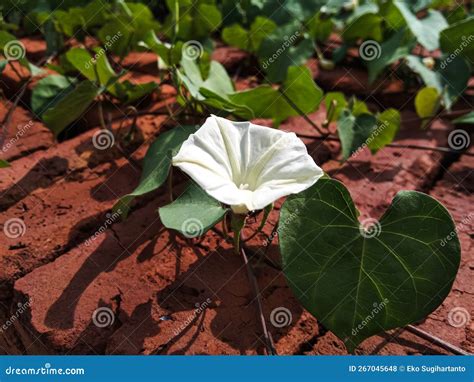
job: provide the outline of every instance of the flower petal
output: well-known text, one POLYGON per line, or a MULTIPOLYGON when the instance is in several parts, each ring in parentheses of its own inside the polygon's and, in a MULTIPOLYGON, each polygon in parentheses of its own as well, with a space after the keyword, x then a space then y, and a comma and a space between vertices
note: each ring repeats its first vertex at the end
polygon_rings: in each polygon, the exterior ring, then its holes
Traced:
POLYGON ((309 155, 303 142, 293 134, 246 122, 234 122, 215 116, 210 116, 198 131, 186 140, 178 153, 173 159, 173 165, 180 167, 186 173, 208 193, 219 201, 231 205, 238 211, 261 209, 282 196, 300 192, 314 184, 323 174, 322 170, 317 166, 309 155))

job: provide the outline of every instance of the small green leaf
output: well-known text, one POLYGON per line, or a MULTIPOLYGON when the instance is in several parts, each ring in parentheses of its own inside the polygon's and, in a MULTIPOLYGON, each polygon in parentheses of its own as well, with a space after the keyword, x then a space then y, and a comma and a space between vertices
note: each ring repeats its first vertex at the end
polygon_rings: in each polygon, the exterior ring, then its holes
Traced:
POLYGON ((370 57, 367 65, 369 74, 369 83, 373 82, 386 67, 394 63, 400 59, 407 56, 413 48, 414 40, 406 40, 406 30, 401 29, 383 43, 380 46, 378 57, 374 56, 375 58, 370 57))
POLYGON ((34 113, 39 116, 49 108, 51 108, 74 89, 77 82, 76 78, 59 75, 50 75, 38 81, 38 82, 32 91, 31 100, 31 106, 34 113))
POLYGON ((216 224, 222 220, 227 210, 223 208, 221 204, 210 196, 195 183, 191 183, 182 195, 170 204, 163 207, 159 208, 159 212, 160 218, 165 227, 179 231, 188 238, 201 236, 216 224))
POLYGON ((401 191, 396 195, 388 209, 379 221, 369 220, 359 223, 356 208, 348 191, 340 182, 321 178, 314 186, 299 194, 288 197, 281 209, 280 222, 291 222, 279 226, 279 238, 284 273, 293 292, 302 305, 326 327, 344 341, 349 351, 353 351, 360 342, 371 336, 391 329, 408 325, 424 318, 438 307, 448 294, 454 281, 460 262, 460 248, 455 225, 447 210, 437 201, 428 195, 413 191, 401 191))
POLYGON ((460 117, 459 117, 452 121, 455 124, 474 124, 474 111, 472 111, 460 117))
POLYGON ((472 31, 474 31, 474 17, 472 16, 469 18, 458 22, 443 30, 440 34, 440 42, 441 50, 445 53, 452 53, 456 55, 461 55, 472 62, 474 61, 474 40, 472 31))
POLYGON ((407 25, 413 34, 417 39, 417 41, 427 49, 431 51, 438 49, 439 45, 440 32, 448 26, 448 24, 441 12, 431 9, 427 11, 427 15, 422 19, 418 19, 415 14, 411 11, 406 3, 399 0, 394 1, 394 3, 405 19, 407 25))
POLYGON ((271 20, 258 15, 251 25, 250 30, 246 30, 239 24, 234 24, 229 27, 224 28, 222 32, 222 38, 227 44, 238 47, 238 48, 252 52, 257 52, 262 41, 276 29, 276 24, 271 20))
POLYGON ((258 53, 259 61, 262 68, 266 71, 268 79, 273 82, 280 82, 284 80, 286 76, 289 67, 294 66, 303 65, 314 52, 314 48, 312 40, 303 34, 299 29, 301 26, 292 24, 280 26, 264 39, 261 44, 258 53))
POLYGON ((299 115, 298 111, 293 108, 282 94, 282 91, 303 113, 310 113, 317 109, 323 97, 323 91, 315 84, 307 67, 302 67, 290 66, 286 78, 279 91, 268 85, 264 85, 251 89, 227 95, 229 100, 237 107, 236 113, 243 118, 251 119, 254 118, 273 118, 277 124, 289 117, 299 115))
POLYGON ((149 148, 145 156, 144 161, 143 170, 139 184, 132 193, 124 196, 114 205, 114 210, 120 209, 125 217, 127 216, 130 206, 131 201, 136 197, 155 190, 163 184, 168 176, 171 165, 171 159, 179 150, 183 142, 187 139, 190 134, 194 133, 198 129, 194 126, 180 126, 159 135, 153 144, 149 148))
POLYGON ((87 108, 91 105, 94 99, 104 90, 88 80, 80 82, 76 88, 58 101, 55 105, 44 112, 42 116, 44 122, 56 136, 68 125, 80 117, 87 108))
POLYGON ((165 43, 158 39, 154 31, 150 31, 145 36, 144 40, 139 44, 151 50, 159 56, 163 61, 166 65, 171 66, 179 64, 182 58, 182 51, 183 43, 180 41, 173 45, 165 43))
POLYGON ((391 108, 377 115, 377 127, 371 134, 367 140, 367 145, 371 151, 372 154, 374 154, 379 150, 392 142, 398 132, 400 127, 401 119, 399 111, 391 108))
POLYGON ((338 134, 341 142, 343 159, 346 160, 361 147, 367 144, 368 139, 374 131, 377 125, 377 120, 373 115, 365 113, 358 115, 357 117, 352 114, 350 110, 346 109, 341 112, 337 125, 338 134))
POLYGON ((0 160, 0 168, 3 168, 10 167, 10 163, 5 160, 1 159, 0 160))
POLYGON ((440 96, 436 88, 429 87, 425 87, 418 92, 415 98, 415 107, 417 114, 420 118, 429 118, 433 116, 438 111, 439 105, 440 96))
POLYGON ((469 81, 470 71, 469 66, 462 57, 457 57, 451 58, 445 56, 441 57, 441 62, 437 69, 433 70, 424 65, 420 57, 410 55, 406 57, 406 63, 415 73, 419 74, 426 86, 436 88, 438 93, 442 95, 442 99, 446 108, 450 110, 454 103, 465 90, 469 81))

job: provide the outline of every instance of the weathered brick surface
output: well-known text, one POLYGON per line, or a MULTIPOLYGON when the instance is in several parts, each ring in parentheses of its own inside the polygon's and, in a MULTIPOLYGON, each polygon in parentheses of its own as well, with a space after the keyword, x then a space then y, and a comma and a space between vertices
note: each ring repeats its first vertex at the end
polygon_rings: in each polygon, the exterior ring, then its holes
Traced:
MULTIPOLYGON (((53 136, 49 129, 40 122, 34 119, 32 115, 26 110, 19 106, 17 106, 12 116, 4 137, 3 146, 0 150, 0 158, 9 161, 14 160, 32 153, 36 151, 46 149, 53 145, 54 141, 53 136)), ((13 105, 4 101, 3 103, 0 103, 0 115, 5 116, 7 112, 13 105)))

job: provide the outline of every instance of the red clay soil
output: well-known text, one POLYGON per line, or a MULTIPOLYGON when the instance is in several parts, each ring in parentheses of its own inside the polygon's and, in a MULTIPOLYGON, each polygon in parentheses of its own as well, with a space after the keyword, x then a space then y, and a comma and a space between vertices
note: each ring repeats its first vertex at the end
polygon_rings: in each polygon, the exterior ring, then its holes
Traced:
MULTIPOLYGON (((92 138, 101 128, 95 127, 60 143, 55 142, 41 123, 35 120, 29 134, 43 138, 31 139, 26 134, 8 151, 13 167, 0 170, 0 228, 11 218, 23 219, 26 227, 25 234, 17 238, 2 237, 0 244, 0 323, 11 322, 6 330, 0 331, 0 354, 265 354, 265 346, 253 296, 241 258, 233 254, 230 245, 223 238, 219 227, 199 239, 186 239, 163 228, 156 209, 170 201, 164 188, 137 200, 127 220, 123 221, 110 211, 119 197, 129 192, 138 184, 142 159, 151 141, 162 130, 172 127, 163 116, 139 116, 137 124, 141 133, 130 146, 97 151, 92 144, 92 138), (104 328, 94 324, 93 315, 98 308, 109 308, 113 313, 113 322, 104 328)), ((474 351, 473 322, 455 328, 447 320, 453 308, 463 308, 472 316, 474 309, 472 223, 473 158, 468 156, 452 157, 438 152, 386 147, 373 157, 365 151, 341 164, 338 143, 304 138, 310 153, 330 176, 345 182, 363 216, 379 218, 399 189, 415 189, 429 193, 445 204, 456 221, 462 246, 462 264, 452 291, 442 305, 418 326, 470 352, 474 351)), ((343 343, 300 306, 292 294, 281 272, 265 264, 256 266, 256 275, 262 295, 264 312, 278 354, 347 354, 343 343), (291 311, 292 323, 284 328, 273 328, 269 319, 272 309, 284 307, 291 311)), ((369 338, 356 349, 359 354, 442 354, 446 351, 402 329, 369 338)), ((448 121, 435 120, 428 130, 421 131, 413 112, 403 112, 404 124, 396 143, 424 145, 431 147, 446 145, 448 133, 454 128, 448 121)), ((123 65, 133 69, 131 76, 139 81, 154 75, 152 61, 137 53, 124 61, 123 65)), ((303 118, 296 117, 281 125, 282 129, 308 135, 317 135, 303 118)), ((19 107, 14 113, 15 123, 21 124, 33 117, 19 107)), ((268 236, 278 217, 280 200, 263 232, 268 236)), ((258 235, 247 244, 251 252, 262 246, 266 236, 258 235)), ((277 237, 269 248, 269 256, 278 263, 277 237)), ((319 125, 326 115, 322 109, 309 117, 319 125)), ((176 176, 176 194, 182 190, 185 176, 176 176)), ((165 88, 157 100, 164 102, 174 94, 165 88)), ((112 127, 118 136, 120 123, 117 119, 112 127)), ((146 107, 157 108, 155 98, 146 107)), ((237 51, 228 57, 240 57, 237 51)))

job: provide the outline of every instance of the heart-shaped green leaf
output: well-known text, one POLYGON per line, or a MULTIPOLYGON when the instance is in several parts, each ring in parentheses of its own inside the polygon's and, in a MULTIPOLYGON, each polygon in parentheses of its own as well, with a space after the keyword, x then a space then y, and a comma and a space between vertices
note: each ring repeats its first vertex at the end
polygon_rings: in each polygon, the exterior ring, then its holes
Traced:
POLYGON ((92 82, 87 80, 79 82, 78 86, 63 97, 52 107, 46 110, 42 115, 43 120, 45 123, 53 132, 57 136, 63 129, 82 115, 92 103, 97 96, 102 93, 103 88, 99 87, 92 82))
POLYGON ((133 192, 124 196, 118 201, 114 207, 117 212, 119 209, 125 218, 127 216, 131 202, 134 198, 155 190, 163 184, 168 176, 170 170, 172 157, 177 153, 182 144, 188 137, 188 136, 196 131, 196 126, 180 126, 161 134, 150 147, 147 152, 144 159, 143 171, 141 177, 140 182, 133 192))
POLYGON ((210 196, 195 183, 191 183, 182 195, 172 203, 163 207, 159 208, 159 213, 162 223, 168 228, 177 230, 188 238, 201 236, 221 220, 224 216, 227 210, 223 208, 221 204, 210 196))
POLYGON ((347 348, 351 351, 363 340, 373 335, 393 328, 406 326, 425 317, 439 306, 449 292, 457 272, 460 260, 460 247, 454 224, 447 210, 437 201, 428 195, 413 191, 401 191, 396 195, 388 209, 379 221, 359 223, 357 211, 347 189, 338 181, 322 178, 310 189, 288 198, 282 207, 280 219, 279 238, 284 272, 291 288, 302 305, 330 330, 345 341, 347 348))

